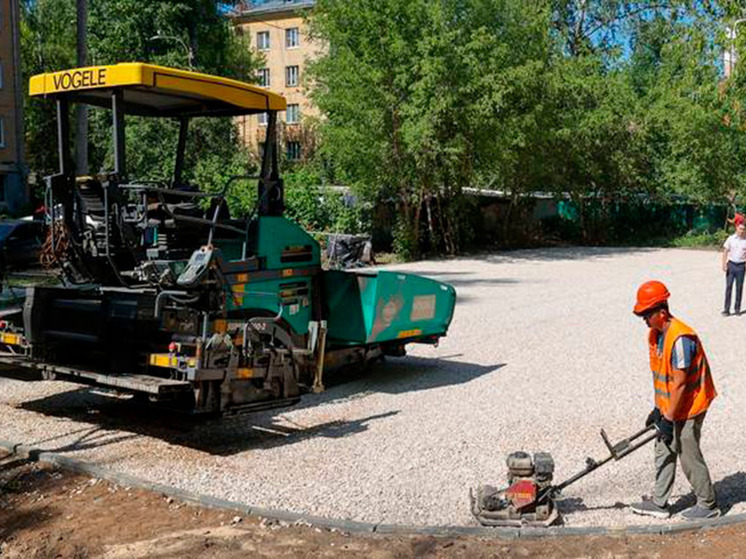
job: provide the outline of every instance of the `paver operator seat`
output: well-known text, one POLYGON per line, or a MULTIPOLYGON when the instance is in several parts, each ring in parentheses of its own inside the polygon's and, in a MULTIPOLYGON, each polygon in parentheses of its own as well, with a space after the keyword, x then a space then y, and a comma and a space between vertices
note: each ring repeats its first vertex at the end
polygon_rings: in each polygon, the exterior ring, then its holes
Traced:
POLYGON ((47 177, 46 208, 61 208, 61 216, 54 215, 51 244, 52 257, 62 266, 66 280, 71 283, 94 283, 100 285, 170 287, 195 248, 215 235, 247 244, 250 231, 243 221, 230 221, 225 200, 228 188, 238 183, 233 180, 217 195, 197 191, 181 183, 189 122, 192 117, 229 117, 262 113, 268 113, 268 126, 261 171, 258 177, 258 216, 281 216, 284 210, 282 182, 278 173, 276 132, 277 112, 286 108, 285 99, 262 88, 230 79, 142 63, 123 63, 118 65, 83 68, 34 76, 30 83, 30 96, 52 98, 57 106, 59 157, 59 173, 47 177), (130 183, 126 166, 125 139, 125 115, 170 118, 179 121, 179 135, 172 178, 167 184, 151 181, 130 183), (110 172, 95 176, 77 176, 70 154, 69 103, 82 103, 111 109, 114 158, 114 168, 110 172), (209 210, 205 211, 204 198, 210 198, 209 210))

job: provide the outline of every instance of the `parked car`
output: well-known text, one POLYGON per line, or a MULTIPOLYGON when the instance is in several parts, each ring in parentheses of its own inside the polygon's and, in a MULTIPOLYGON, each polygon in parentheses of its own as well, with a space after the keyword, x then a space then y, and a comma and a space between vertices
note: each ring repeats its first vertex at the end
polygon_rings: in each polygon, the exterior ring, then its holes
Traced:
POLYGON ((2 220, 0 224, 0 269, 17 269, 38 266, 40 253, 46 236, 46 228, 43 221, 35 220, 2 220))

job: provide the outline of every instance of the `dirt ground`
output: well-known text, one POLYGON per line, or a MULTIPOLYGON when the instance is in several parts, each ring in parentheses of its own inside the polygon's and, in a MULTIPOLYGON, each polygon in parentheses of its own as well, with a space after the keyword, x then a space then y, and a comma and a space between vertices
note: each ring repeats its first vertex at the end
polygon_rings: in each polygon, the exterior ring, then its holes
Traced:
POLYGON ((565 558, 583 557, 720 558, 746 556, 746 525, 666 536, 574 537, 519 541, 472 537, 392 536, 350 534, 303 525, 290 525, 253 517, 240 517, 229 511, 212 510, 184 504, 156 493, 125 487, 6 456, 0 460, 0 558, 40 559, 63 558, 84 559, 98 557, 113 559, 206 557, 210 558, 267 557, 365 557, 371 559, 407 557, 520 557, 565 558))

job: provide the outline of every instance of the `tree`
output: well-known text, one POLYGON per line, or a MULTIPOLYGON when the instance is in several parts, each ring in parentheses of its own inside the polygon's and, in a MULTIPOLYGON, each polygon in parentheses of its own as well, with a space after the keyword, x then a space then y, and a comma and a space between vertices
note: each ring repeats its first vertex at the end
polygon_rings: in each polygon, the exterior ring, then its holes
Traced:
POLYGON ((65 0, 28 0, 22 3, 22 15, 20 23, 21 47, 24 93, 24 109, 26 140, 27 163, 31 171, 42 174, 47 174, 58 170, 56 139, 55 108, 52 104, 28 100, 28 84, 30 76, 51 69, 65 68, 74 65, 75 49, 75 13, 72 4, 65 0))
POLYGON ((542 66, 531 59, 533 54, 540 57, 548 45, 537 37, 545 36, 547 12, 531 2, 480 0, 437 2, 394 0, 356 2, 354 6, 340 0, 320 0, 309 23, 314 37, 330 45, 329 51, 312 65, 313 99, 324 114, 321 151, 359 189, 382 199, 395 199, 399 218, 396 238, 398 251, 410 256, 419 254, 424 221, 432 237, 439 237, 440 247, 454 254, 461 247, 461 217, 458 211, 461 188, 472 183, 478 172, 487 177, 507 168, 494 165, 493 150, 489 149, 503 131, 501 125, 512 120, 512 141, 519 142, 525 126, 536 132, 535 119, 521 117, 532 110, 517 99, 535 83, 535 71, 542 66), (519 102, 514 106, 507 102, 508 98, 519 102), (513 49, 519 43, 529 48, 513 49))

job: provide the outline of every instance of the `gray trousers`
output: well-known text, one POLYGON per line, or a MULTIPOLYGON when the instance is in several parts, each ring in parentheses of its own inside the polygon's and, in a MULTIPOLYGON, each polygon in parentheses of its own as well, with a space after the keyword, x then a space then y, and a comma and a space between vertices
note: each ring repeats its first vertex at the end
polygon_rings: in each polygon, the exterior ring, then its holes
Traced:
POLYGON ((702 454, 700 447, 701 431, 706 412, 685 421, 675 422, 674 433, 674 439, 670 447, 658 439, 655 445, 655 454, 656 476, 653 502, 659 506, 665 506, 670 498, 675 477, 677 457, 680 457, 682 469, 696 496, 698 504, 713 509, 716 505, 716 499, 709 471, 702 454))

